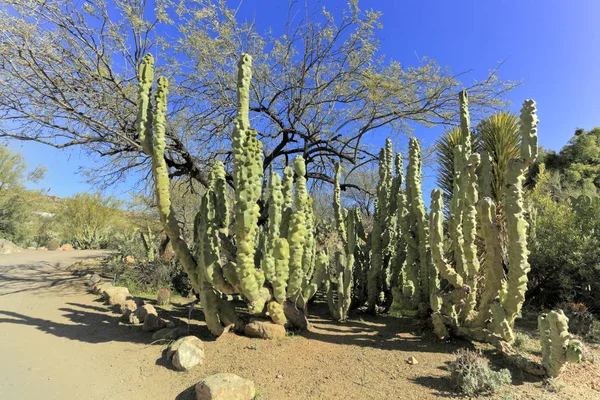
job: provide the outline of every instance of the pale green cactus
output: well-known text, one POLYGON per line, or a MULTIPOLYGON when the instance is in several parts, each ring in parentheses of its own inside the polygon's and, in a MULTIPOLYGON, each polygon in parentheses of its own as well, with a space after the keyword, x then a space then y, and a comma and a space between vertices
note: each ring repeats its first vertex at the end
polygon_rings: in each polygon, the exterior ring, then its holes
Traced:
POLYGON ((303 303, 298 305, 302 308, 305 308, 306 302, 313 298, 319 288, 325 281, 327 277, 327 269, 329 262, 329 257, 327 253, 323 251, 316 253, 315 262, 315 271, 311 279, 310 284, 305 287, 303 291, 303 297, 302 295, 303 303))
POLYGON ((583 345, 581 341, 575 339, 568 331, 568 319, 562 310, 558 310, 545 314, 541 314, 538 318, 538 327, 542 351, 543 366, 550 377, 558 377, 564 369, 567 362, 575 363, 582 361, 583 349, 583 345))
POLYGON ((287 291, 288 296, 292 301, 296 302, 301 294, 304 276, 304 270, 302 265, 307 235, 306 219, 305 208, 308 206, 306 188, 306 181, 305 176, 306 172, 304 160, 300 155, 294 159, 294 170, 297 176, 296 187, 294 195, 294 201, 296 208, 291 217, 289 226, 288 241, 290 247, 289 276, 287 291))
POLYGON ((279 174, 272 173, 269 182, 269 220, 265 228, 259 226, 259 199, 266 190, 266 183, 263 179, 263 157, 262 144, 256 137, 256 131, 251 129, 248 115, 251 72, 251 56, 243 54, 238 65, 238 108, 232 136, 233 158, 233 186, 235 190, 233 237, 229 236, 229 217, 228 191, 224 165, 218 161, 212 166, 209 182, 200 202, 200 210, 194 222, 194 237, 196 244, 196 259, 182 237, 170 203, 168 170, 165 160, 166 96, 169 88, 165 78, 158 78, 153 107, 149 99, 152 85, 153 61, 151 56, 145 57, 139 71, 140 82, 137 126, 142 147, 152 159, 152 171, 156 186, 158 207, 162 223, 177 256, 191 280, 194 291, 199 292, 208 328, 215 335, 221 335, 228 327, 243 331, 244 324, 226 298, 241 294, 248 304, 248 311, 252 314, 268 313, 275 323, 286 324, 284 305, 290 295, 303 301, 302 290, 322 279, 323 271, 315 271, 316 248, 312 202, 306 189, 306 170, 303 158, 297 158, 294 163, 297 180, 295 195, 292 199, 294 173, 290 167, 285 168, 283 186, 279 174))
MULTIPOLYGON (((448 224, 454 258, 454 269, 444 258, 441 192, 436 190, 432 194, 432 203, 430 219, 432 258, 441 275, 454 287, 453 293, 445 298, 445 307, 440 308, 445 312, 446 324, 455 329, 477 330, 477 337, 500 337, 509 343, 514 339, 513 332, 514 320, 520 312, 525 296, 527 285, 527 274, 530 268, 527 259, 527 223, 524 217, 523 196, 523 183, 527 166, 534 161, 537 153, 537 119, 534 102, 527 99, 522 109, 520 126, 522 138, 521 157, 510 161, 504 197, 506 237, 501 237, 501 228, 496 217, 496 207, 491 198, 491 161, 488 153, 471 154, 468 108, 466 92, 461 92, 461 144, 456 147, 454 153, 454 191, 450 206, 448 224), (479 265, 477 249, 475 242, 478 224, 485 244, 484 273, 484 287, 477 307, 477 279, 479 265), (505 240, 508 252, 508 274, 505 280, 501 244, 505 240), (479 188, 485 196, 479 200, 479 188), (482 328, 487 334, 480 335, 482 328)), ((444 320, 437 317, 434 323, 438 325, 444 320)), ((441 327, 436 326, 436 331, 442 331, 441 327)))
POLYGON ((437 275, 431 263, 431 258, 429 246, 429 235, 424 204, 422 199, 421 178, 421 150, 417 138, 411 138, 409 142, 409 160, 406 177, 406 198, 401 200, 407 211, 403 222, 401 221, 403 239, 406 244, 406 260, 404 273, 403 296, 403 303, 406 308, 406 312, 418 310, 420 304, 427 304, 430 300, 430 293, 436 287, 437 275))
POLYGON ((397 206, 397 193, 391 193, 394 185, 393 165, 394 161, 392 143, 388 137, 385 147, 381 149, 379 156, 379 181, 377 185, 377 193, 372 232, 370 236, 371 254, 371 267, 368 273, 368 299, 367 303, 369 312, 375 313, 382 291, 388 291, 387 295, 392 296, 389 289, 391 273, 390 264, 394 251, 394 236, 396 232, 396 222, 395 209, 390 204, 397 206))
POLYGON ((277 241, 280 237, 280 228, 282 216, 283 196, 281 188, 281 177, 271 169, 269 184, 269 208, 268 213, 269 215, 267 237, 265 241, 265 247, 263 251, 263 259, 261 263, 261 267, 264 272, 266 280, 273 281, 276 272, 275 267, 274 247, 277 241))
POLYGON ((477 215, 478 191, 477 178, 476 171, 480 163, 480 155, 475 153, 470 155, 468 162, 465 169, 465 178, 463 182, 466 186, 466 195, 462 206, 463 210, 463 250, 465 262, 464 275, 463 277, 466 284, 470 289, 461 312, 460 316, 463 321, 469 320, 474 312, 477 304, 477 282, 476 277, 480 267, 477 252, 477 247, 475 243, 477 232, 477 215))
POLYGON ((148 155, 152 155, 152 111, 150 95, 152 86, 154 81, 154 57, 150 54, 146 54, 142 59, 138 72, 138 80, 139 84, 138 95, 138 110, 136 124, 139 140, 143 150, 148 155))
POLYGON ((154 251, 154 244, 153 246, 154 238, 152 232, 152 231, 148 225, 145 233, 143 230, 140 230, 140 235, 144 248, 146 251, 146 253, 148 261, 154 261, 155 256, 154 251))
POLYGON ((451 283, 454 287, 459 288, 463 286, 463 279, 447 261, 444 254, 444 240, 443 223, 444 219, 443 210, 443 201, 441 189, 434 189, 431 194, 430 219, 430 230, 431 252, 433 262, 439 271, 440 275, 451 283))
POLYGON ((251 73, 251 56, 243 53, 238 66, 238 108, 232 136, 232 142, 234 165, 233 172, 235 191, 235 223, 234 232, 237 243, 236 266, 236 274, 240 284, 241 293, 249 300, 249 309, 251 313, 261 313, 265 309, 265 304, 269 297, 267 289, 263 287, 264 277, 262 271, 255 269, 255 257, 260 209, 258 203, 261 193, 261 185, 263 173, 262 164, 262 144, 256 138, 256 131, 251 129, 248 116, 251 73))
POLYGON ((340 187, 341 177, 341 163, 336 163, 335 167, 334 190, 334 196, 333 207, 336 225, 338 230, 338 234, 341 240, 345 241, 347 236, 344 218, 344 213, 341 204, 341 191, 340 187))
POLYGON ((294 202, 293 198, 293 194, 294 172, 292 166, 286 166, 284 170, 284 175, 282 187, 283 202, 282 209, 282 218, 280 230, 281 232, 281 237, 288 237, 290 220, 293 212, 293 206, 294 202))
POLYGON ((273 294, 278 303, 283 303, 287 297, 287 283, 289 276, 289 265, 290 253, 288 241, 284 238, 280 238, 275 241, 273 253, 275 266, 275 274, 271 281, 273 286, 273 294))
MULTIPOLYGON (((196 263, 189 248, 183 239, 170 201, 168 168, 164 156, 166 144, 166 117, 168 86, 167 78, 159 77, 155 97, 154 113, 152 117, 152 128, 150 132, 146 124, 146 141, 151 131, 151 145, 149 149, 152 162, 152 171, 156 190, 157 206, 162 224, 166 233, 169 237, 174 251, 191 281, 192 285, 196 290, 200 291, 200 283, 196 263)), ((152 64, 146 64, 142 68, 150 69, 152 64)), ((145 106, 143 102, 139 102, 141 107, 145 106)))
POLYGON ((496 207, 493 201, 489 196, 481 200, 479 204, 479 215, 481 227, 481 233, 483 237, 485 246, 485 258, 483 262, 484 274, 484 287, 479 306, 479 312, 477 316, 477 326, 484 326, 486 321, 490 319, 491 315, 491 307, 495 298, 503 291, 504 274, 502 258, 502 250, 500 240, 500 234, 498 224, 496 218, 496 207))

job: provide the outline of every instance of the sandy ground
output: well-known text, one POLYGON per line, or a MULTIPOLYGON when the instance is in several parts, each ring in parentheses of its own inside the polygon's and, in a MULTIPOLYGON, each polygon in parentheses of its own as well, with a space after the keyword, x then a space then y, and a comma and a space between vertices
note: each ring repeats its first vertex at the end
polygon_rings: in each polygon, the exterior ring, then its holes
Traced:
MULTIPOLYGON (((314 331, 287 336, 283 341, 259 341, 230 333, 216 341, 209 336, 200 311, 194 311, 190 332, 206 340, 206 363, 186 373, 174 371, 164 357, 164 345, 152 344, 151 335, 141 331, 140 327, 120 324, 116 316, 93 295, 86 293, 81 272, 67 268, 74 262, 100 256, 101 252, 77 251, 72 252, 29 252, 0 256, 0 399, 193 399, 193 385, 205 376, 219 372, 232 372, 255 382, 260 399, 428 399, 451 398, 455 395, 447 378, 447 365, 453 358, 453 352, 470 344, 461 341, 441 342, 417 331, 413 321, 400 318, 358 318, 341 325, 327 320, 325 310, 318 305, 312 308, 314 331), (415 356, 420 363, 411 366, 406 363, 408 356, 415 356)), ((566 375, 566 386, 556 394, 544 390, 541 381, 513 373, 513 385, 499 399, 600 399, 600 385, 594 390, 594 381, 600 382, 600 368, 596 363, 570 368, 566 375)), ((187 306, 177 305, 168 310, 160 310, 161 314, 181 325, 187 325, 187 306)))

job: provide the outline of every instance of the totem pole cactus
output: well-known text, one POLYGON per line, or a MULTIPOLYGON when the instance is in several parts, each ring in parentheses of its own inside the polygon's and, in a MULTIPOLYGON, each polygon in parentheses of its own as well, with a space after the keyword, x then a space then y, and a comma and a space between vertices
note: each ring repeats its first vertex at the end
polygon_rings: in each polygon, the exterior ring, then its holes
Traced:
POLYGON ((261 316, 268 315, 277 324, 287 324, 285 301, 305 304, 304 292, 312 296, 324 276, 322 261, 315 269, 315 262, 320 259, 315 252, 313 204, 306 190, 306 168, 302 156, 294 159, 294 170, 286 166, 283 183, 279 174, 271 171, 269 182, 269 217, 266 228, 259 226, 259 199, 264 188, 262 145, 251 128, 248 115, 251 72, 251 56, 243 54, 238 65, 238 107, 232 136, 233 158, 233 185, 235 189, 233 237, 229 236, 229 209, 225 168, 220 161, 212 166, 208 184, 200 202, 200 210, 195 220, 194 236, 196 243, 195 258, 183 239, 170 202, 168 169, 165 160, 166 137, 165 133, 168 84, 164 77, 158 78, 153 108, 150 99, 153 76, 153 60, 151 55, 145 56, 139 69, 139 91, 137 128, 142 149, 150 156, 161 222, 177 256, 200 298, 208 328, 215 335, 221 335, 228 326, 243 332, 245 322, 238 317, 232 304, 227 301, 228 295, 239 294, 247 301, 249 314, 261 316), (296 175, 295 193, 292 200, 294 171, 296 175))
POLYGON ((398 216, 403 240, 398 251, 404 251, 404 245, 406 254, 403 276, 402 297, 402 305, 406 314, 414 314, 419 310, 423 311, 428 308, 431 295, 439 292, 439 282, 436 271, 432 264, 429 243, 429 234, 424 203, 422 198, 421 179, 422 170, 421 149, 417 138, 411 138, 409 142, 409 160, 406 177, 406 189, 404 195, 400 197, 398 209, 402 215, 398 216))
POLYGON ((560 309, 547 314, 543 314, 538 317, 538 327, 542 349, 543 365, 549 377, 557 377, 564 369, 566 363, 569 362, 573 363, 581 361, 583 352, 583 345, 581 341, 575 339, 568 331, 568 319, 560 309))
POLYGON ((395 249, 396 230, 397 220, 396 214, 398 202, 397 198, 398 192, 394 190, 401 179, 393 176, 393 152, 391 139, 387 138, 385 147, 381 149, 379 157, 379 181, 377 185, 377 195, 375 205, 373 228, 370 236, 371 254, 371 267, 368 273, 368 312, 375 312, 380 301, 380 296, 383 291, 385 298, 383 303, 390 305, 392 296, 391 289, 391 278, 393 271, 389 268, 394 255, 395 249))
POLYGON ((338 162, 335 167, 334 195, 333 208, 335 212, 336 228, 339 237, 341 241, 341 249, 335 250, 333 264, 329 269, 329 281, 327 281, 328 302, 331 315, 336 320, 346 320, 351 304, 353 284, 353 273, 355 269, 355 253, 357 250, 356 245, 358 238, 356 227, 358 220, 359 213, 355 211, 346 212, 342 207, 340 192, 341 166, 338 162))
POLYGON ((532 100, 525 101, 521 113, 520 129, 522 140, 520 157, 510 161, 505 196, 505 207, 508 256, 508 276, 505 280, 502 255, 500 227, 496 217, 496 206, 490 197, 479 198, 479 188, 486 195, 491 194, 490 167, 490 157, 485 152, 480 155, 471 152, 467 93, 463 91, 459 96, 461 107, 461 144, 456 147, 454 153, 454 189, 449 211, 448 229, 455 263, 450 263, 445 259, 443 251, 443 202, 439 189, 433 190, 430 221, 432 258, 436 269, 453 287, 452 293, 443 297, 446 304, 444 319, 434 308, 436 331, 443 333, 442 322, 456 331, 460 329, 464 333, 474 329, 487 332, 509 342, 513 340, 512 327, 524 301, 529 265, 527 261, 527 223, 524 217, 523 198, 523 183, 527 167, 534 162, 537 155, 537 120, 535 104, 532 100), (478 307, 477 298, 476 276, 480 267, 475 240, 477 232, 477 219, 485 246, 484 273, 484 286, 478 307))

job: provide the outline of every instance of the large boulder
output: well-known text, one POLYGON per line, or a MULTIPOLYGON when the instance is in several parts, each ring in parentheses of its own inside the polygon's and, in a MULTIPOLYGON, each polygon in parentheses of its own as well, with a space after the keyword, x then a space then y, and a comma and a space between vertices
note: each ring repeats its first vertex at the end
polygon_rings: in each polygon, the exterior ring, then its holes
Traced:
POLYGON ((245 326, 244 331, 245 335, 251 337, 255 338, 268 339, 282 339, 285 337, 286 331, 284 326, 272 323, 272 322, 264 320, 252 320, 245 326))
POLYGON ((167 357, 172 359, 173 366, 180 371, 186 371, 191 369, 195 366, 203 363, 205 357, 204 344, 200 339, 194 336, 186 336, 176 341, 169 349, 167 353, 167 357))
POLYGON ((206 377, 195 385, 196 399, 199 400, 252 400, 255 396, 256 392, 254 382, 240 377, 231 373, 219 373, 206 377))
POLYGON ((187 342, 191 343, 191 344, 204 350, 204 345, 202 341, 198 337, 191 335, 185 336, 178 339, 170 345, 167 351, 167 357, 170 361, 174 355, 181 345, 182 343, 187 342))
POLYGON ((50 239, 47 243, 46 248, 51 251, 54 251, 59 250, 60 244, 60 240, 56 239, 50 239))
POLYGON ((22 251, 24 250, 10 241, 5 239, 0 239, 0 255, 17 253, 22 251))

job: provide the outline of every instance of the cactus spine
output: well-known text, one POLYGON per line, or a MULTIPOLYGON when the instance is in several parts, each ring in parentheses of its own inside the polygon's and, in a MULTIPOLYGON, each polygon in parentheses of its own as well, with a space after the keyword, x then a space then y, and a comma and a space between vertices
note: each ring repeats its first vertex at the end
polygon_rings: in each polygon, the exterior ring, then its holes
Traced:
POLYGON ((583 351, 583 345, 580 341, 575 339, 568 331, 568 319, 560 309, 547 314, 543 314, 538 317, 538 327, 542 349, 543 366, 550 377, 557 377, 564 369, 567 362, 581 362, 583 351))

